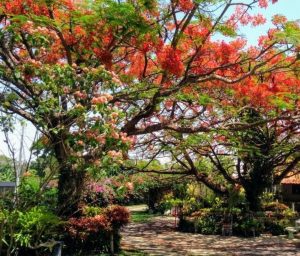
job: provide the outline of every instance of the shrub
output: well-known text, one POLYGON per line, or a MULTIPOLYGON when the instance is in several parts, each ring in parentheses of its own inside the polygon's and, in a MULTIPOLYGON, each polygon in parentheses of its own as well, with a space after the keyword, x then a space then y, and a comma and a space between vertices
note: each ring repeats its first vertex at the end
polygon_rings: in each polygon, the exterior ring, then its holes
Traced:
POLYGON ((112 224, 113 228, 119 228, 129 222, 129 216, 130 218, 129 211, 124 207, 116 205, 108 207, 104 213, 111 224, 112 224))
POLYGON ((254 213, 245 211, 242 207, 242 209, 235 207, 228 208, 224 202, 218 198, 215 198, 211 208, 203 208, 184 215, 179 223, 179 230, 186 232, 195 232, 205 234, 221 234, 222 228, 222 223, 228 223, 232 222, 232 230, 234 235, 243 236, 253 236, 254 234, 257 236, 264 232, 274 235, 280 235, 285 233, 285 227, 294 225, 293 221, 298 217, 297 213, 293 211, 284 204, 276 202, 269 202, 265 203, 262 211, 254 213))
POLYGON ((90 238, 91 235, 99 233, 101 231, 105 231, 105 230, 109 231, 110 227, 109 223, 107 219, 104 215, 97 215, 93 217, 71 218, 68 220, 68 224, 66 225, 66 229, 70 236, 74 238, 75 240, 79 240, 84 241, 90 238))
POLYGON ((103 213, 103 208, 92 206, 84 206, 82 209, 82 215, 88 217, 92 217, 103 213))
POLYGON ((92 206, 101 207, 106 207, 113 202, 115 197, 115 193, 111 187, 105 184, 102 184, 94 182, 90 182, 87 186, 85 191, 84 192, 84 202, 92 206))
POLYGON ((97 251, 109 251, 109 224, 107 219, 102 215, 98 215, 93 217, 73 218, 69 219, 65 227, 66 233, 64 240, 66 246, 66 252, 72 255, 76 253, 82 254, 86 252, 97 251))
POLYGON ((100 252, 109 252, 110 250, 111 235, 113 235, 114 241, 114 250, 117 251, 120 249, 120 241, 119 228, 128 223, 129 219, 129 214, 128 210, 124 207, 120 206, 112 206, 102 210, 100 214, 93 216, 77 218, 70 218, 65 226, 66 236, 64 240, 67 247, 67 252, 72 253, 76 252, 81 254, 90 253, 91 251, 100 252))
POLYGON ((195 219, 193 218, 180 218, 178 226, 178 229, 183 232, 195 233, 193 232, 197 231, 195 229, 195 219))
POLYGON ((266 220, 265 223, 265 231, 272 234, 273 235, 281 235, 285 234, 285 225, 284 225, 281 223, 276 221, 270 220, 266 220))
POLYGON ((49 241, 57 238, 58 230, 61 225, 61 221, 57 216, 50 212, 44 207, 34 207, 26 211, 20 211, 16 210, 10 211, 2 209, 0 218, 1 226, 1 233, 2 237, 0 237, 2 243, 0 247, 0 255, 7 253, 10 255, 16 254, 17 252, 21 255, 33 255, 33 251, 40 251, 45 249, 49 241))
POLYGON ((24 211, 29 208, 36 206, 41 206, 46 207, 52 210, 56 208, 57 202, 57 188, 53 187, 47 187, 41 188, 41 186, 39 178, 33 175, 29 176, 27 176, 22 178, 21 184, 19 188, 18 195, 18 209, 24 210, 24 211))
POLYGON ((180 220, 179 224, 179 228, 181 231, 188 232, 194 232, 207 235, 217 234, 221 234, 222 224, 223 215, 218 212, 213 212, 211 208, 203 208, 203 209, 194 213, 191 218, 185 218, 180 220))
POLYGON ((219 216, 215 215, 206 215, 198 219, 197 220, 195 224, 195 230, 198 234, 199 233, 207 235, 216 234, 220 234, 221 232, 221 219, 219 216))
POLYGON ((282 203, 276 202, 268 202, 270 203, 266 203, 263 207, 263 208, 265 211, 269 211, 276 212, 276 211, 280 212, 288 209, 289 207, 286 205, 282 203))
POLYGON ((243 236, 248 237, 255 235, 255 236, 259 236, 264 230, 264 224, 262 219, 258 219, 254 217, 245 215, 238 218, 238 219, 233 229, 234 234, 243 236))

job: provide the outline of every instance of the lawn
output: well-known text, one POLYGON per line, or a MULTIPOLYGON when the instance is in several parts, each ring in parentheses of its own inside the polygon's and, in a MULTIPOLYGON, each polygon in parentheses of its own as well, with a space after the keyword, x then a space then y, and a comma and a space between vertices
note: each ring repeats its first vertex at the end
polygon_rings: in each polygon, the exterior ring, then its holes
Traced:
POLYGON ((152 218, 156 216, 158 216, 158 214, 151 214, 146 211, 135 211, 137 212, 132 212, 131 215, 131 221, 137 223, 142 223, 151 221, 152 218))
MULTIPOLYGON (((122 251, 119 253, 114 255, 123 256, 147 256, 148 254, 135 250, 127 250, 126 251, 122 251)), ((98 256, 109 256, 112 254, 101 254, 98 256)))

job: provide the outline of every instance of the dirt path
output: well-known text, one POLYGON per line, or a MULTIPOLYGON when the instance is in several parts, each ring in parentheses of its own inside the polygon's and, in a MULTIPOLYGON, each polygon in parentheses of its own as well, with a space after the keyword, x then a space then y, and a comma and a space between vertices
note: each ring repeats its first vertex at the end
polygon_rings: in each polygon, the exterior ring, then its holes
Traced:
POLYGON ((122 248, 126 250, 138 250, 146 253, 149 255, 159 255, 163 256, 176 255, 226 255, 235 256, 244 255, 251 256, 256 255, 279 256, 300 256, 300 240, 290 240, 280 237, 269 237, 263 236, 256 238, 225 237, 212 235, 205 235, 195 234, 176 232, 174 228, 174 218, 162 216, 163 217, 155 217, 150 221, 146 223, 132 223, 125 227, 121 233, 123 237, 122 242, 122 248))

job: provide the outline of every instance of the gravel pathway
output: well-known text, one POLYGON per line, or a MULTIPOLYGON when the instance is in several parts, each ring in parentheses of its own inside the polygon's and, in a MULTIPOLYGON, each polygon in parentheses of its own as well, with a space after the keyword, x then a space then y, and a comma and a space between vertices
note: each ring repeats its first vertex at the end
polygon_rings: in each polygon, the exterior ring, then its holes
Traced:
POLYGON ((125 250, 137 250, 145 253, 149 255, 163 256, 180 255, 207 255, 238 256, 242 255, 249 256, 257 255, 278 256, 300 256, 300 240, 287 240, 286 238, 265 236, 254 238, 225 237, 214 235, 203 235, 177 232, 174 228, 174 218, 170 217, 162 216, 160 217, 154 217, 150 222, 144 223, 131 223, 124 228, 121 233, 123 238, 122 241, 122 248, 125 250))

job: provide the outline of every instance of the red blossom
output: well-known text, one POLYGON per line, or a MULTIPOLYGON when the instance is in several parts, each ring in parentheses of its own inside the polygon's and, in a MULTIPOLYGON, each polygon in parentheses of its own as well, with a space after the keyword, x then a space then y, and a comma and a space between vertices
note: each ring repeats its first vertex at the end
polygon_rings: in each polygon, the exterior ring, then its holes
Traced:
POLYGON ((94 48, 94 52, 96 55, 105 66, 107 69, 111 69, 112 63, 112 56, 111 52, 106 49, 104 49, 94 48))
POLYGON ((277 14, 278 15, 274 15, 272 19, 272 23, 275 25, 282 24, 286 22, 287 22, 287 18, 285 16, 277 14))
POLYGON ((178 5, 181 10, 186 12, 191 10, 194 6, 193 1, 191 0, 178 0, 178 5))
POLYGON ((261 25, 266 23, 266 19, 263 15, 259 14, 258 14, 252 17, 252 25, 255 26, 261 25))
POLYGON ((181 51, 170 46, 165 46, 163 50, 162 51, 158 53, 158 59, 160 63, 162 68, 168 72, 176 76, 180 76, 183 72, 184 70, 184 66, 181 60, 181 51))
POLYGON ((267 8, 268 6, 268 0, 259 0, 259 6, 262 8, 267 8))

